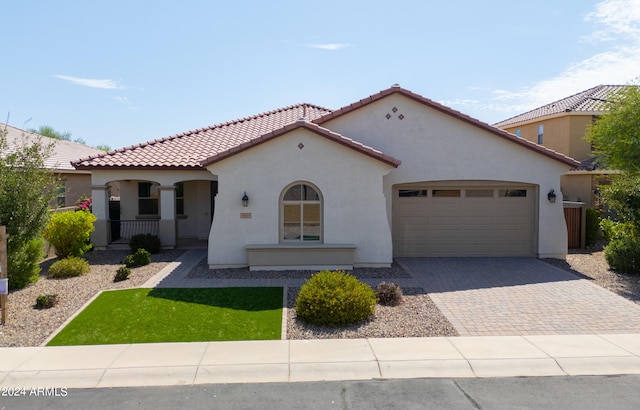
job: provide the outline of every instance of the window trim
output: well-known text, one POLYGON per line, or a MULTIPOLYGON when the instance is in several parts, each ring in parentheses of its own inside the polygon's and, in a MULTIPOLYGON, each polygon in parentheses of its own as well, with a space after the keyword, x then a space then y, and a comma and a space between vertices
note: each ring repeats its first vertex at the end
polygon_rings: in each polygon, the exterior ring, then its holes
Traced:
POLYGON ((159 217, 160 213, 159 204, 160 204, 159 197, 159 189, 160 185, 156 182, 148 181, 138 181, 137 186, 138 201, 137 205, 138 207, 137 211, 137 215, 144 218, 153 217, 159 217), (150 202, 155 201, 156 205, 157 213, 145 213, 141 212, 141 201, 148 201, 150 202), (144 197, 140 196, 140 192, 141 184, 149 184, 149 197, 144 197), (154 198, 153 193, 153 189, 155 185, 156 198, 154 198))
POLYGON ((323 214, 324 210, 322 193, 315 185, 307 181, 297 181, 286 186, 281 192, 279 198, 279 243, 284 244, 316 244, 324 242, 324 218, 323 214), (319 232, 318 239, 308 240, 304 239, 304 204, 311 205, 315 204, 319 205, 319 232), (300 205, 300 230, 301 234, 299 238, 295 239, 285 239, 285 205, 300 205), (285 200, 284 197, 291 189, 297 186, 303 186, 306 185, 314 190, 318 196, 319 200, 308 200, 302 198, 298 200, 285 200))

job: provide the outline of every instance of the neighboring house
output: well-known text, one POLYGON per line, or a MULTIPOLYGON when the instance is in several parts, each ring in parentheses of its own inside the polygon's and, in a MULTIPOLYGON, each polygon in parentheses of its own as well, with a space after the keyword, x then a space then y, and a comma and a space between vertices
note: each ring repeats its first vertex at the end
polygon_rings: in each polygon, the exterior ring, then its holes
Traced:
POLYGON ((104 151, 75 142, 55 139, 42 136, 4 124, 0 123, 0 128, 6 129, 8 146, 10 150, 25 143, 29 144, 41 140, 43 144, 54 144, 53 153, 45 162, 46 168, 54 172, 59 180, 59 186, 56 199, 51 203, 52 208, 67 207, 74 206, 79 198, 91 195, 91 178, 90 171, 78 170, 71 165, 71 161, 92 155, 98 155, 104 151))
POLYGON ((109 182, 120 181, 121 211, 120 231, 126 225, 139 225, 141 230, 157 230, 164 246, 173 247, 186 238, 208 239, 208 263, 211 268, 248 266, 252 269, 317 268, 349 268, 353 266, 389 266, 396 256, 528 256, 564 258, 568 247, 561 200, 553 202, 547 198, 550 191, 560 192, 560 176, 580 163, 550 149, 524 140, 395 85, 390 88, 335 111, 309 104, 300 104, 74 161, 75 168, 92 172, 93 210, 98 219, 92 242, 99 249, 111 244, 107 189, 109 182))
POLYGON ((579 167, 566 173, 561 179, 562 193, 565 201, 584 202, 589 207, 599 207, 597 185, 608 180, 607 175, 615 171, 601 169, 596 161, 591 156, 592 151, 591 145, 585 138, 589 127, 595 120, 599 116, 606 112, 606 105, 612 97, 620 93, 627 86, 621 85, 600 85, 595 87, 494 124, 494 126, 574 158, 581 162, 579 167))

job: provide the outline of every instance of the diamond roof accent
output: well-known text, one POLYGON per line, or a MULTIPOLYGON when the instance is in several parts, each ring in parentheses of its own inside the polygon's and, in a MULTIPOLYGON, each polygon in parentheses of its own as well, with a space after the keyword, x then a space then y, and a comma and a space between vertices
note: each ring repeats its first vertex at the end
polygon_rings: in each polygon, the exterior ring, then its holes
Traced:
POLYGON ((589 89, 524 113, 499 122, 493 125, 499 128, 503 128, 538 119, 563 113, 578 112, 576 113, 597 114, 602 113, 607 110, 606 106, 609 101, 627 87, 627 85, 599 85, 589 89))
POLYGON ((78 169, 135 168, 156 169, 204 169, 202 163, 207 159, 247 143, 263 135, 284 127, 297 121, 303 117, 312 120, 330 112, 330 109, 304 103, 286 107, 256 115, 199 129, 160 139, 123 148, 100 155, 92 156, 75 161, 73 165, 78 169))

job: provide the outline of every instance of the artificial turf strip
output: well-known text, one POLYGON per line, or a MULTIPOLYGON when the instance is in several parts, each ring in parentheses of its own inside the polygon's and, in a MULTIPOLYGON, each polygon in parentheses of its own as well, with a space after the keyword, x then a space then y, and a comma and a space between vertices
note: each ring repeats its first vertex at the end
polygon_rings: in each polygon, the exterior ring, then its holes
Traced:
POLYGON ((272 340, 281 338, 283 288, 208 288, 188 289, 168 288, 164 289, 131 289, 104 292, 100 295, 49 342, 47 346, 178 342, 245 340, 272 340))

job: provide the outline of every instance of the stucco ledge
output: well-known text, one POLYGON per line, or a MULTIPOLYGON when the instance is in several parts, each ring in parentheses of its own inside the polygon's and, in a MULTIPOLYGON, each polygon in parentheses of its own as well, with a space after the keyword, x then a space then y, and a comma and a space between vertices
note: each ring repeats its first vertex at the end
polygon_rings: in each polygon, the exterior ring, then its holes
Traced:
POLYGON ((336 244, 315 243, 311 244, 251 244, 245 246, 250 270, 277 270, 302 269, 306 270, 339 269, 349 270, 353 269, 355 251, 358 247, 354 244, 336 244))

